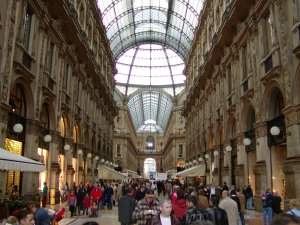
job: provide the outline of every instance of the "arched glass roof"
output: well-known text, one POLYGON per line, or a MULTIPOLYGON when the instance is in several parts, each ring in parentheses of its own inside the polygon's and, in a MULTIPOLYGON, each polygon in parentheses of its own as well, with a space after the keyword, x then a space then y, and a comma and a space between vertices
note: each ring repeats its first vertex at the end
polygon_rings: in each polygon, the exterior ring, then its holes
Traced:
POLYGON ((116 59, 124 51, 140 43, 160 43, 171 48, 184 58, 186 57, 187 53, 191 46, 194 32, 198 22, 198 17, 203 5, 204 0, 98 0, 98 6, 101 10, 103 22, 107 31, 107 36, 110 41, 112 51, 116 59))
POLYGON ((117 89, 128 97, 128 105, 133 122, 135 127, 138 132, 163 132, 166 126, 173 107, 172 98, 184 89, 185 76, 183 75, 184 63, 193 40, 195 29, 198 23, 198 18, 203 5, 204 0, 98 0, 98 6, 101 11, 103 23, 106 28, 106 33, 110 42, 110 46, 116 62, 116 67, 118 72, 115 76, 116 84, 117 89))
POLYGON ((168 93, 173 96, 179 93, 183 88, 186 76, 183 74, 184 64, 183 60, 172 50, 164 46, 155 44, 143 44, 134 47, 126 51, 118 60, 116 66, 118 72, 115 76, 117 87, 124 95, 129 95, 141 87, 161 87, 168 93))
POLYGON ((171 96, 167 94, 162 91, 156 90, 144 90, 140 89, 129 98, 128 105, 133 123, 138 133, 139 132, 163 132, 167 124, 173 105, 171 96))

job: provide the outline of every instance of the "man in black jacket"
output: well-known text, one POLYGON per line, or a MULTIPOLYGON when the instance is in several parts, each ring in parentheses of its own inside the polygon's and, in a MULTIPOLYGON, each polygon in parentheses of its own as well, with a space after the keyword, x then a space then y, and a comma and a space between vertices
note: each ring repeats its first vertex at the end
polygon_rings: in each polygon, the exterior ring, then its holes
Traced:
POLYGON ((135 206, 135 199, 131 196, 133 196, 133 192, 132 188, 126 189, 125 187, 124 191, 124 195, 120 198, 118 205, 118 209, 119 221, 121 224, 122 225, 130 225, 134 223, 134 221, 132 221, 132 214, 134 210, 135 206))

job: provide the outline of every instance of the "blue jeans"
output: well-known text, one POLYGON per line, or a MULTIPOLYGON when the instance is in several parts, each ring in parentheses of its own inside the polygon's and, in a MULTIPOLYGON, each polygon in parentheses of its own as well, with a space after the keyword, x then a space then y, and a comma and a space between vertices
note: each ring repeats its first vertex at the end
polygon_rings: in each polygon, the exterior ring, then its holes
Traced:
POLYGON ((272 208, 270 207, 267 207, 263 208, 263 213, 264 225, 270 225, 272 221, 272 213, 273 215, 272 208))
POLYGON ((253 197, 251 197, 247 199, 246 206, 247 209, 253 209, 253 197))

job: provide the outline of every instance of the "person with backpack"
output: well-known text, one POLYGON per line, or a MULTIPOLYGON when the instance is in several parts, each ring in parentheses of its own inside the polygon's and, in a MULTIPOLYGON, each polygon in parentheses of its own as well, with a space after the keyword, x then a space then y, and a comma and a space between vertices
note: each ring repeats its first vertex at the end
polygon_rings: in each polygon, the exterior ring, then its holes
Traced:
POLYGON ((263 217, 264 225, 270 225, 272 221, 273 214, 272 205, 272 201, 273 197, 272 193, 269 188, 268 188, 264 194, 263 194, 261 198, 263 207, 263 217))
POLYGON ((210 201, 210 203, 211 207, 207 209, 209 210, 208 211, 211 215, 212 220, 214 225, 229 225, 227 214, 225 210, 220 208, 218 205, 218 200, 216 199, 212 201, 210 201))
MULTIPOLYGON (((186 200, 187 208, 188 206, 185 218, 185 225, 189 225, 197 221, 211 221, 214 219, 210 216, 212 215, 205 209, 201 209, 196 207, 197 205, 197 198, 194 196, 188 196, 186 200)), ((224 224, 227 225, 229 224, 224 224)))

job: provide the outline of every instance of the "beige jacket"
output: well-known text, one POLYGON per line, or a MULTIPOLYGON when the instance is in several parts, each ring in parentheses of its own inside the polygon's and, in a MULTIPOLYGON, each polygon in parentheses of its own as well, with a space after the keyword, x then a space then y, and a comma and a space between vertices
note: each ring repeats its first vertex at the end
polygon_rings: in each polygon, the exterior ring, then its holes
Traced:
POLYGON ((231 225, 239 225, 239 220, 240 220, 238 208, 237 203, 235 201, 228 197, 222 199, 220 203, 219 202, 219 207, 225 210, 228 218, 228 224, 231 225))

